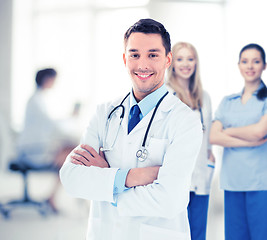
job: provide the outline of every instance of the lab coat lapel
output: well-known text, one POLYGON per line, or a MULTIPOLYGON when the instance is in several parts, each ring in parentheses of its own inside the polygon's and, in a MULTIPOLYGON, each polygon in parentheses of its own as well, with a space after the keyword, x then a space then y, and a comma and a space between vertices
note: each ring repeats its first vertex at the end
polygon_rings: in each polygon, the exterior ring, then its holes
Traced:
MULTIPOLYGON (((157 122, 161 120, 166 116, 166 112, 170 111, 173 106, 175 103, 173 98, 174 97, 170 95, 172 94, 168 94, 163 100, 158 108, 153 120, 152 125, 157 122)), ((153 113, 155 108, 153 108, 141 121, 137 124, 131 132, 130 135, 142 129, 144 129, 145 132, 148 125, 153 113)), ((128 122, 127 123, 128 125, 128 122)))
MULTIPOLYGON (((121 123, 122 128, 125 133, 128 134, 127 132, 128 130, 128 123, 129 105, 129 97, 127 97, 124 102, 123 104, 124 108, 124 116, 121 123)), ((122 108, 118 108, 118 110, 114 111, 113 115, 112 113, 111 121, 115 123, 113 124, 120 124, 120 117, 122 112, 122 108)), ((109 113, 116 107, 120 104, 123 98, 124 97, 122 97, 111 103, 110 108, 108 112, 109 113)), ((111 122, 110 125, 112 125, 111 122)))
POLYGON ((125 109, 125 113, 122 123, 122 128, 125 135, 128 135, 128 127, 129 111, 130 101, 130 97, 128 97, 125 101, 123 105, 124 105, 125 109))

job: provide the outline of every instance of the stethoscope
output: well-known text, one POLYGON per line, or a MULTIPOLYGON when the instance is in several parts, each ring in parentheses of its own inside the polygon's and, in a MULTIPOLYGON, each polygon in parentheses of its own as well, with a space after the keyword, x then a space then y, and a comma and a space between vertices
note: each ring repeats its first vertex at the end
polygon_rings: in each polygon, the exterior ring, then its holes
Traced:
MULTIPOLYGON (((200 114, 200 118, 202 126, 203 133, 205 131, 206 129, 204 122, 203 114, 202 109, 200 105, 200 102, 198 102, 198 107, 200 114)), ((176 92, 174 92, 173 95, 176 95, 176 92)))
POLYGON ((200 115, 202 126, 203 133, 206 129, 204 122, 203 114, 202 109, 199 102, 198 101, 198 106, 200 114, 200 115))
MULTIPOLYGON (((141 147, 141 149, 137 150, 136 155, 137 159, 141 162, 142 162, 146 160, 148 156, 148 152, 145 146, 146 146, 146 142, 148 135, 150 129, 154 118, 158 108, 162 101, 168 93, 169 92, 166 92, 157 103, 151 117, 145 133, 143 141, 141 147)), ((117 139, 119 130, 120 127, 125 114, 125 108, 123 105, 123 104, 126 99, 130 94, 131 93, 128 93, 121 102, 120 104, 113 108, 113 109, 109 114, 107 120, 106 132, 105 137, 105 142, 106 140, 108 131, 111 118, 114 112, 120 108, 122 108, 122 111, 120 117, 120 122, 118 130, 114 140, 110 148, 105 148, 103 147, 99 150, 104 151, 109 151, 113 150, 114 145, 117 139)))

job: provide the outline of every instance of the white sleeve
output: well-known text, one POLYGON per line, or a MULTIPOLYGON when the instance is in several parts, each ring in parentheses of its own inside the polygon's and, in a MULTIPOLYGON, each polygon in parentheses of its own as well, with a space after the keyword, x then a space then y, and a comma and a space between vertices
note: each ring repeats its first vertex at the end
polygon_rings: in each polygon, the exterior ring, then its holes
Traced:
POLYGON ((189 192, 192 174, 195 163, 202 141, 202 130, 200 120, 191 114, 189 116, 185 116, 182 124, 173 123, 174 138, 168 147, 164 156, 163 164, 159 171, 158 178, 154 183, 144 186, 140 186, 127 190, 118 196, 117 205, 120 216, 138 216, 157 217, 172 218, 187 208, 189 197, 189 192), (179 129, 175 126, 179 125, 179 129))
MULTIPOLYGON (((60 170, 60 178, 63 185, 67 192, 74 197, 90 200, 104 201, 113 202, 113 189, 115 176, 118 168, 101 168, 93 166, 89 167, 81 165, 76 165, 70 162, 70 154, 60 170)), ((92 119, 81 141, 81 143, 89 145, 94 148, 98 152, 101 143, 100 138, 101 133, 99 132, 104 130, 103 120, 105 115, 104 107, 103 105, 102 109, 99 107, 96 114, 92 119)))
MULTIPOLYGON (((206 116, 207 122, 205 123, 206 125, 206 134, 208 135, 208 139, 209 139, 210 132, 212 121, 212 106, 210 97, 208 93, 206 92, 204 92, 203 101, 203 105, 204 103, 207 110, 206 113, 207 111, 207 118, 206 116)), ((212 149, 212 146, 208 140, 208 143, 207 149, 210 150, 212 149)))

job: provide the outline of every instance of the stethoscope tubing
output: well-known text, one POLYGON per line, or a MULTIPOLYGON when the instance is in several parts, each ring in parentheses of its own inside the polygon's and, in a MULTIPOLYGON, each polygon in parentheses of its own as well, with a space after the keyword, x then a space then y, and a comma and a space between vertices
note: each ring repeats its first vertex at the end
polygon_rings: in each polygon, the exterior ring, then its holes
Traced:
POLYGON ((142 147, 145 147, 145 145, 148 135, 150 128, 156 113, 159 106, 162 101, 166 96, 168 94, 168 90, 161 98, 158 102, 154 110, 151 118, 145 133, 142 145, 142 147))
POLYGON ((114 108, 109 114, 108 116, 108 120, 110 119, 112 115, 117 109, 121 107, 122 108, 122 112, 120 116, 121 120, 122 119, 124 118, 125 110, 125 106, 124 108, 123 104, 126 99, 130 94, 130 91, 123 99, 119 105, 115 107, 114 108))
MULTIPOLYGON (((168 93, 168 90, 160 99, 157 103, 153 112, 146 130, 142 144, 143 151, 142 150, 138 150, 137 152, 142 151, 142 154, 144 150, 145 151, 147 156, 147 150, 145 150, 145 146, 149 131, 151 127, 152 123, 157 111, 159 106, 164 98, 165 98, 168 93)), ((122 112, 120 116, 121 122, 120 120, 120 125, 123 118, 124 118, 125 112, 125 108, 123 105, 124 102, 130 94, 130 91, 123 99, 119 105, 115 107, 114 108, 109 114, 107 120, 108 122, 108 124, 111 118, 113 113, 120 108, 122 108, 122 112)), ((115 142, 112 145, 112 147, 108 149, 112 149, 115 142)), ((108 150, 103 148, 102 147, 103 151, 108 150)), ((117 137, 116 135, 115 141, 116 141, 117 137)), ((110 127, 107 127, 107 130, 108 132, 108 128, 110 127)), ((141 160, 144 161, 145 159, 141 160)), ((107 125, 109 126, 109 124, 107 125)))

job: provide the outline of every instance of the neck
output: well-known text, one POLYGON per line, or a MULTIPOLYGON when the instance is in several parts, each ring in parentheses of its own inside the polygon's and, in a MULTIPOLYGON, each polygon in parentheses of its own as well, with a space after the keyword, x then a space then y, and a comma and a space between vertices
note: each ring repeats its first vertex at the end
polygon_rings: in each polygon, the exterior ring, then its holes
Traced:
POLYGON ((144 99, 147 96, 161 87, 164 83, 164 81, 161 82, 152 89, 148 91, 137 91, 134 87, 133 90, 133 94, 137 102, 137 103, 144 99))
POLYGON ((251 82, 246 82, 245 84, 244 93, 249 94, 251 94, 257 90, 260 85, 261 81, 262 80, 257 80, 259 81, 251 82))
POLYGON ((186 92, 189 92, 189 84, 190 80, 189 79, 185 79, 177 77, 176 76, 176 80, 181 88, 186 92))

